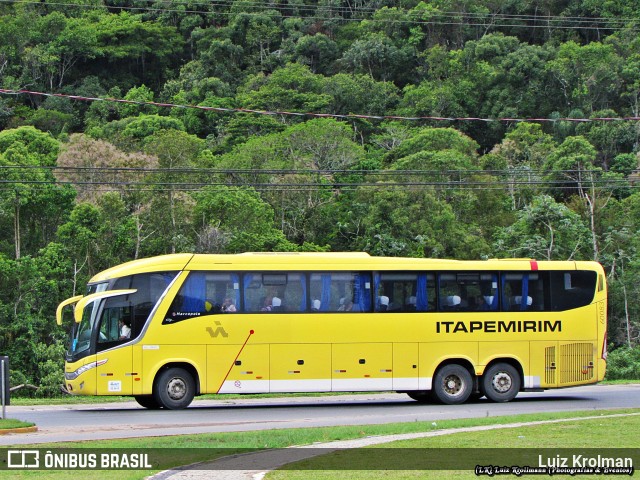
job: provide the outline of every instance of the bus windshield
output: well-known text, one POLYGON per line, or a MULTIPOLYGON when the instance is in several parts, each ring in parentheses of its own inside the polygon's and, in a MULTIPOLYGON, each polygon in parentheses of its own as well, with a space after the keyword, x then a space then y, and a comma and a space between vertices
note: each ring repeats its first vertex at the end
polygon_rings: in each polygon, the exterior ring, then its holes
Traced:
POLYGON ((176 276, 177 272, 153 272, 133 275, 119 278, 108 282, 88 286, 87 294, 91 294, 115 290, 124 291, 128 288, 130 294, 113 296, 89 302, 84 309, 81 321, 72 327, 70 344, 67 354, 68 360, 76 360, 83 357, 115 346, 132 340, 138 337, 143 330, 147 320, 168 287, 176 276))

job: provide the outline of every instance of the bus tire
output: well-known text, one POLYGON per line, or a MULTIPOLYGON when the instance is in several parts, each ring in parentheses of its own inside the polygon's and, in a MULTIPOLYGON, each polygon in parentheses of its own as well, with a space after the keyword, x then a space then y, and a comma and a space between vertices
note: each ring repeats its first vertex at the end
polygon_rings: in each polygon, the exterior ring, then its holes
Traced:
POLYGON ((445 404, 460 404, 465 402, 470 396, 473 390, 473 380, 471 375, 466 368, 458 364, 448 364, 439 369, 435 376, 432 388, 432 396, 438 401, 445 404))
POLYGON ((155 399, 153 395, 138 395, 134 397, 137 403, 141 406, 148 409, 160 409, 161 407, 155 399))
POLYGON ((433 400, 431 396, 429 391, 409 391, 411 392, 406 392, 409 397, 419 403, 431 403, 433 400))
POLYGON ((488 368, 482 378, 482 390, 487 398, 494 402, 507 402, 514 399, 520 390, 521 380, 520 375, 515 367, 507 363, 497 363, 488 368))
POLYGON ((188 407, 192 401, 195 395, 195 382, 191 374, 182 368, 173 367, 161 372, 156 381, 153 397, 161 407, 172 410, 181 409, 188 407))

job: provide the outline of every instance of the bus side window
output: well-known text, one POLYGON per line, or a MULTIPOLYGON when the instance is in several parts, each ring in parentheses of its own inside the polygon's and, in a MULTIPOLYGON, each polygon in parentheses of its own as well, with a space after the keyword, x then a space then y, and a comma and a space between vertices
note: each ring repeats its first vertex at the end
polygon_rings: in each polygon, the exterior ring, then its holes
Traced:
POLYGON ((170 324, 207 314, 206 303, 207 299, 206 294, 205 272, 191 272, 181 287, 180 290, 174 299, 163 321, 163 324, 170 324))
POLYGON ((309 274, 309 280, 308 311, 313 312, 369 312, 371 305, 371 278, 369 273, 339 272, 318 272, 309 274))
POLYGON ((438 287, 439 309, 441 311, 454 311, 459 310, 462 299, 460 295, 459 287, 457 283, 455 274, 444 273, 438 275, 438 287))
POLYGON ((502 307, 503 311, 541 311, 545 309, 545 292, 546 274, 538 272, 510 272, 502 274, 502 307))
POLYGON ((551 305, 552 310, 557 311, 567 310, 586 306, 592 302, 596 291, 597 273, 593 271, 572 271, 568 272, 556 271, 552 271, 550 275, 551 290, 553 295, 551 305))
POLYGON ((130 328, 132 323, 132 309, 125 297, 113 297, 105 300, 99 322, 97 345, 97 351, 101 351, 112 347, 116 344, 128 341, 134 337, 130 328), (125 336, 122 329, 125 324, 128 332, 125 336))
POLYGON ((434 276, 432 274, 409 272, 385 272, 374 275, 376 298, 375 311, 386 312, 403 311, 407 312, 426 311, 429 309, 429 295, 434 296, 433 281, 434 276))

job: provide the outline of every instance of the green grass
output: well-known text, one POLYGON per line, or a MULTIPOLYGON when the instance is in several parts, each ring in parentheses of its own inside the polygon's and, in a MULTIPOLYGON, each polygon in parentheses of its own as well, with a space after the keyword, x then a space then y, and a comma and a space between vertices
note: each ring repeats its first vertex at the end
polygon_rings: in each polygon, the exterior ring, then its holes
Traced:
POLYGON ((29 422, 25 422, 13 419, 7 419, 0 419, 0 430, 12 429, 19 428, 24 428, 34 426, 34 424, 29 422))
MULTIPOLYGON (((438 421, 435 426, 432 422, 417 422, 383 425, 351 426, 327 428, 297 429, 225 433, 112 440, 104 441, 63 443, 30 446, 40 448, 120 448, 136 452, 143 448, 160 448, 167 449, 163 454, 165 462, 162 468, 209 460, 238 451, 247 449, 274 448, 397 433, 421 432, 461 427, 600 415, 615 413, 640 413, 640 408, 609 411, 561 412, 555 413, 438 421), (223 448, 224 452, 213 450, 223 448)), ((640 416, 582 421, 589 422, 588 427, 580 421, 534 427, 519 427, 518 431, 512 430, 496 432, 464 433, 413 441, 410 448, 427 448, 487 445, 498 446, 498 440, 509 447, 518 446, 552 446, 556 442, 564 447, 579 446, 578 441, 585 442, 594 435, 598 445, 613 447, 640 446, 640 416)), ((13 472, 11 478, 65 479, 98 478, 108 480, 140 480, 156 471, 53 471, 13 472)), ((347 471, 340 473, 341 480, 352 478, 403 478, 396 475, 409 475, 404 478, 429 478, 430 471, 408 472, 388 471, 372 472, 373 477, 359 477, 367 472, 347 471)), ((306 478, 324 478, 322 470, 308 471, 292 471, 272 473, 277 480, 295 480, 303 473, 306 478)), ((331 461, 329 457, 313 461, 331 461)), ((332 475, 325 478, 335 478, 336 472, 332 475)), ((430 478, 443 478, 441 471, 439 476, 430 478)))
MULTIPOLYGON (((523 426, 506 429, 459 433, 443 436, 401 441, 368 448, 425 449, 448 448, 483 448, 499 449, 532 448, 536 449, 545 448, 553 449, 574 448, 623 448, 638 449, 640 445, 640 436, 637 432, 640 427, 640 415, 626 417, 573 421, 554 424, 523 426)), ((266 476, 267 480, 331 479, 340 470, 340 480, 376 480, 391 478, 395 480, 457 478, 465 479, 478 478, 473 471, 391 470, 375 470, 367 469, 367 464, 371 465, 372 453, 359 449, 354 451, 339 452, 288 465, 285 469, 272 472, 266 476), (344 465, 349 465, 351 469, 344 471, 344 465)), ((410 464, 416 458, 406 458, 406 463, 402 463, 402 455, 415 455, 415 451, 403 450, 394 461, 401 465, 410 464)), ((628 478, 628 475, 609 475, 605 478, 628 478)))

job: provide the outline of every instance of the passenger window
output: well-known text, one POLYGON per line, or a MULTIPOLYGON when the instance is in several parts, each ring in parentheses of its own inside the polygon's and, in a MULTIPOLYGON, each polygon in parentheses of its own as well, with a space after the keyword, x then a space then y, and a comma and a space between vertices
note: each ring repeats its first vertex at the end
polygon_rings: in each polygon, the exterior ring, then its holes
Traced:
POLYGON ((513 273, 503 273, 502 278, 502 307, 503 311, 541 311, 545 309, 545 275, 537 272, 515 272, 513 273))
POLYGON ((235 274, 212 272, 191 272, 178 293, 164 319, 163 324, 174 323, 196 317, 224 313, 234 313, 240 310, 240 299, 239 276, 235 274))
POLYGON ((407 272, 405 273, 381 273, 375 276, 375 288, 376 294, 375 311, 380 312, 386 312, 403 311, 408 312, 425 311, 429 311, 429 304, 435 297, 435 277, 431 274, 407 272))
POLYGON ((597 273, 592 271, 572 271, 568 272, 554 271, 550 273, 550 279, 552 296, 551 303, 551 309, 555 311, 562 311, 585 306, 590 304, 593 300, 596 289, 597 279, 597 273))
POLYGON ((371 303, 371 276, 367 273, 337 272, 320 272, 310 274, 309 279, 310 290, 309 295, 310 302, 309 311, 314 312, 345 312, 370 311, 371 303))
POLYGON ((439 302, 441 311, 496 311, 499 305, 498 290, 498 275, 494 273, 461 272, 463 273, 447 273, 439 275, 439 302))
POLYGON ((274 272, 268 272, 260 273, 245 273, 243 282, 244 288, 244 311, 248 312, 263 313, 288 312, 298 312, 306 310, 306 282, 305 275, 300 273, 274 272))

